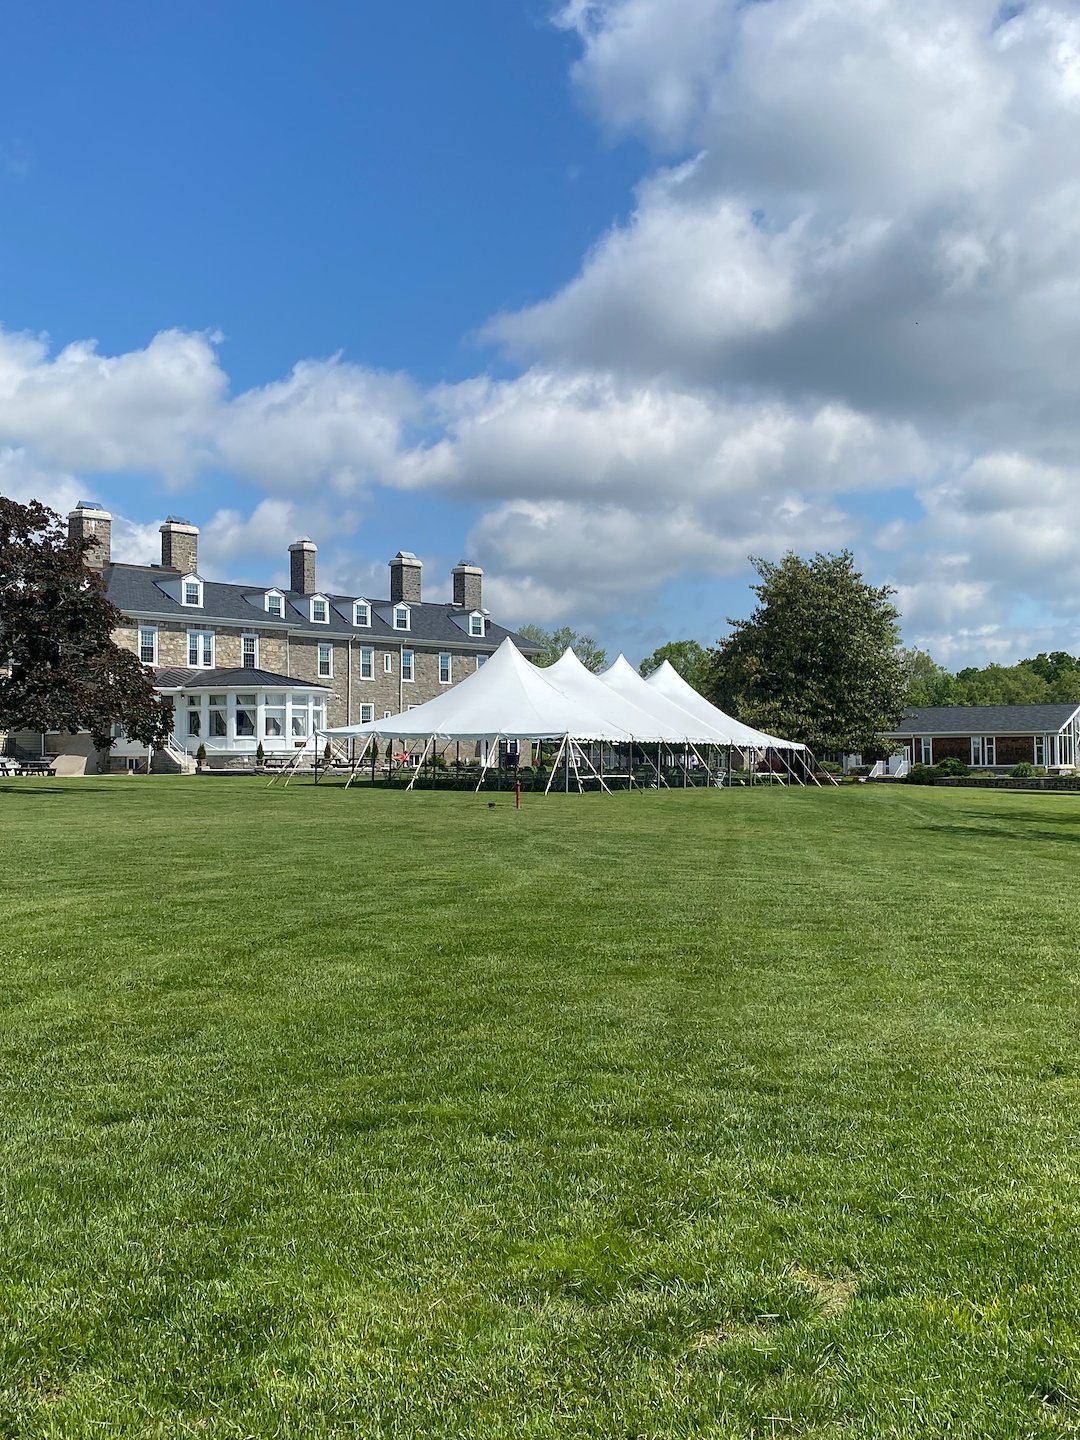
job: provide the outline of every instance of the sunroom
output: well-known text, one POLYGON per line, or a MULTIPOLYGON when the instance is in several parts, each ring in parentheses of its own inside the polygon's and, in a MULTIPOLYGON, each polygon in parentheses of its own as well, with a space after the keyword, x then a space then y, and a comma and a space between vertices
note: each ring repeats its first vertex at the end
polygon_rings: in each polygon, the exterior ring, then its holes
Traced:
POLYGON ((157 683, 158 691, 172 699, 175 711, 174 738, 177 747, 194 756, 202 745, 208 756, 254 756, 260 743, 266 755, 292 754, 313 744, 317 733, 326 728, 329 688, 282 675, 256 670, 211 670, 161 676, 157 683))

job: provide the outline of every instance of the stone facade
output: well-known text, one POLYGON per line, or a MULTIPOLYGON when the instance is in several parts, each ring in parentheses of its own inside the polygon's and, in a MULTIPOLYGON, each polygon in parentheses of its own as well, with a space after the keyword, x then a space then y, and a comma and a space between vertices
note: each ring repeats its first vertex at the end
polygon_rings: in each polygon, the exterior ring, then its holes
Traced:
MULTIPOLYGON (((110 563, 111 517, 97 506, 83 504, 68 517, 72 533, 95 537, 94 562, 101 565, 110 596, 126 616, 113 638, 152 667, 177 710, 174 740, 157 765, 169 769, 201 742, 222 761, 244 763, 263 739, 268 753, 294 753, 318 729, 384 719, 430 701, 472 674, 511 632, 491 621, 482 607, 483 571, 463 560, 452 571, 453 602, 422 602, 422 563, 411 551, 399 551, 389 563, 390 600, 324 594, 318 585, 316 544, 306 537, 289 545, 290 589, 215 583, 198 574, 198 528, 173 517, 161 526, 161 562, 142 565, 110 563), (188 651, 192 631, 213 639, 199 642, 196 658, 188 651)), ((120 736, 110 758, 115 769, 137 765, 139 747, 120 736)))

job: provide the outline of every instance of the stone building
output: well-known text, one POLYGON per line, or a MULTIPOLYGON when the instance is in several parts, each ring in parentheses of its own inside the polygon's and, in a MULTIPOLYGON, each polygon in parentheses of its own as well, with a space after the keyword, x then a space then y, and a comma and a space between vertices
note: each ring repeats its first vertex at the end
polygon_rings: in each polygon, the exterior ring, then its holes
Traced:
MULTIPOLYGON (((172 517, 161 526, 161 562, 139 565, 112 562, 110 513, 86 502, 69 514, 69 532, 92 542, 87 562, 102 573, 109 596, 126 618, 113 638, 152 670, 157 690, 173 701, 175 718, 171 749, 156 758, 160 768, 182 768, 202 744, 210 762, 252 760, 260 742, 267 756, 284 756, 314 745, 313 734, 322 728, 387 717, 425 702, 476 671, 511 631, 493 622, 483 604, 483 571, 464 561, 452 568, 453 601, 433 604, 422 599, 422 564, 412 552, 400 551, 390 562, 389 597, 333 593, 319 588, 316 543, 304 537, 290 546, 290 587, 219 583, 199 573, 198 528, 172 517)), ((147 763, 146 750, 118 736, 110 757, 95 757, 87 736, 14 736, 22 747, 61 755, 60 772, 85 773, 100 768, 143 768, 147 763)), ((533 646, 515 634, 514 640, 527 654, 533 646)))

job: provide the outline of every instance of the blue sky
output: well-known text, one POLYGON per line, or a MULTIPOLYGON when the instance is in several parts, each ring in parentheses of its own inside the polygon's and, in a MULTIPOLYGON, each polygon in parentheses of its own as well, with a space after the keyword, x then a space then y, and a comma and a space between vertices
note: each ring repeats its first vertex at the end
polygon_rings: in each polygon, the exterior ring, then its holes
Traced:
POLYGON ((1078 644, 1075 562, 1064 543, 1080 493, 1074 409, 1078 251, 1068 156, 1080 134, 1080 41, 1074 5, 999 8, 976 0, 737 3, 733 0, 417 0, 409 6, 255 3, 162 5, 10 5, 0 10, 0 45, 9 61, 0 100, 0 491, 68 506, 74 496, 100 499, 118 514, 117 545, 126 558, 153 559, 158 521, 179 512, 203 527, 206 572, 242 580, 283 574, 288 540, 312 533, 326 582, 371 591, 398 547, 422 555, 429 595, 445 593, 450 566, 465 554, 485 565, 490 607, 504 619, 577 626, 634 658, 669 637, 713 638, 750 604, 748 555, 851 545, 869 578, 898 585, 907 636, 955 664, 1078 644))

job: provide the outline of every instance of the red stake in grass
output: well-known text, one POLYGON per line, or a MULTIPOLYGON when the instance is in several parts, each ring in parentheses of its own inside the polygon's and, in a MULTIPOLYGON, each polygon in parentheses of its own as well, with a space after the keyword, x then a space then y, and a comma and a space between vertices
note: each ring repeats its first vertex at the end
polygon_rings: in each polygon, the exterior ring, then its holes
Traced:
POLYGON ((520 811, 521 805, 521 784, 519 780, 515 784, 515 809, 520 811))

